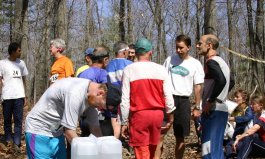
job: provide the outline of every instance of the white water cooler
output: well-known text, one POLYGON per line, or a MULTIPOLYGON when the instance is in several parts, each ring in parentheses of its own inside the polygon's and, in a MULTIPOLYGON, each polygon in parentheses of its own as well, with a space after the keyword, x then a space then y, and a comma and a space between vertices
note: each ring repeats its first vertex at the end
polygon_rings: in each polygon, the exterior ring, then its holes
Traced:
POLYGON ((90 137, 77 137, 73 139, 71 146, 71 159, 122 159, 122 146, 121 141, 117 139, 113 136, 100 137, 98 138, 93 135, 88 136, 90 137))
POLYGON ((107 136, 105 137, 99 137, 97 142, 99 150, 99 158, 102 159, 122 159, 122 145, 121 141, 116 138, 113 136, 107 136))

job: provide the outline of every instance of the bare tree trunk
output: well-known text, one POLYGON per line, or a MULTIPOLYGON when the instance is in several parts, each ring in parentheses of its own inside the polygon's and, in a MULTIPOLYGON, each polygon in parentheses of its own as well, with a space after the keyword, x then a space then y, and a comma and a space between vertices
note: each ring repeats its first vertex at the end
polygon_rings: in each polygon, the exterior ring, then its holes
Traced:
MULTIPOLYGON (((232 2, 234 1, 230 0, 227 0, 227 8, 228 24, 228 35, 229 39, 228 37, 229 43, 229 49, 234 50, 235 50, 234 44, 235 38, 234 39, 235 35, 235 29, 233 21, 234 23, 234 12, 232 8, 232 2)), ((229 61, 230 69, 233 74, 234 72, 234 68, 233 55, 231 54, 228 55, 229 61)))
MULTIPOLYGON (((252 2, 251 0, 247 0, 247 9, 248 21, 249 37, 249 42, 251 54, 254 56, 252 57, 257 57, 254 41, 255 34, 254 33, 253 24, 252 7, 252 2)), ((251 77, 251 86, 250 90, 251 90, 258 84, 260 88, 260 86, 258 80, 258 76, 257 72, 258 70, 257 66, 257 62, 253 61, 251 63, 251 71, 250 74, 252 75, 248 77, 251 77)))
POLYGON ((101 21, 99 13, 99 9, 98 2, 95 3, 96 7, 97 18, 98 24, 98 34, 97 35, 98 39, 98 43, 102 43, 104 40, 102 34, 103 33, 101 25, 101 21))
POLYGON ((54 4, 55 8, 54 7, 55 15, 55 38, 61 38, 65 40, 67 44, 67 18, 66 14, 67 16, 66 0, 54 0, 54 4))
POLYGON ((161 58, 161 62, 164 62, 168 55, 167 47, 166 42, 166 32, 165 23, 163 23, 163 27, 162 38, 163 54, 163 56, 161 58))
POLYGON ((90 28, 91 24, 90 26, 91 11, 91 0, 86 0, 86 12, 87 10, 86 15, 86 31, 85 42, 85 46, 89 46, 91 45, 90 42, 91 44, 90 39, 91 38, 90 35, 91 35, 90 32, 90 28))
POLYGON ((52 2, 54 1, 50 0, 46 0, 45 11, 45 22, 43 31, 42 36, 41 43, 39 49, 37 51, 35 59, 36 59, 36 66, 38 66, 38 69, 35 69, 34 74, 34 103, 36 103, 48 86, 48 82, 50 63, 50 57, 48 49, 49 49, 49 42, 51 38, 51 34, 50 36, 51 30, 51 26, 50 26, 52 19, 52 11, 51 11, 53 3, 52 2))
MULTIPOLYGON (((258 0, 257 3, 256 21, 256 33, 255 37, 256 53, 256 57, 259 58, 263 57, 264 47, 263 45, 264 41, 264 8, 264 0, 258 0)), ((262 68, 258 67, 256 67, 260 70, 261 69, 263 69, 263 74, 262 73, 258 74, 258 73, 256 74, 260 76, 256 79, 258 79, 260 84, 260 92, 264 92, 265 88, 264 89, 265 77, 264 79, 265 68, 263 65, 262 68), (264 80, 261 80, 262 79, 264 80)), ((258 71, 257 69, 258 72, 262 72, 262 71, 258 71)))
MULTIPOLYGON (((201 35, 201 29, 200 20, 202 9, 202 2, 201 0, 197 0, 196 9, 196 37, 197 43, 200 39, 201 35)), ((197 54, 196 53, 196 58, 200 59, 199 58, 199 55, 197 54)))
POLYGON ((204 22, 204 34, 215 34, 215 36, 217 32, 216 31, 216 27, 217 23, 216 18, 216 0, 209 0, 205 1, 206 4, 205 5, 204 22))
MULTIPOLYGON (((28 35, 29 31, 28 18, 28 0, 22 0, 24 1, 18 0, 16 0, 15 3, 15 16, 14 30, 12 30, 13 37, 13 41, 15 41, 19 43, 21 43, 22 57, 20 57, 24 60, 29 71, 30 72, 32 72, 32 67, 28 67, 31 66, 31 62, 29 62, 28 57, 30 56, 29 51, 29 45, 28 41, 29 41, 28 35)), ((25 90, 29 102, 32 101, 31 91, 31 86, 32 80, 29 75, 27 78, 25 90)))
POLYGON ((161 48, 160 50, 162 35, 162 27, 163 23, 162 14, 162 5, 161 0, 155 0, 155 2, 154 7, 151 0, 149 0, 147 1, 152 12, 154 16, 154 18, 157 28, 157 44, 156 48, 157 54, 157 63, 161 63, 161 48))
POLYGON ((132 5, 131 0, 127 0, 127 20, 128 28, 127 32, 128 38, 128 42, 129 44, 133 42, 133 30, 132 15, 132 5))
POLYGON ((125 41, 125 28, 124 24, 125 18, 125 2, 124 0, 120 0, 120 4, 119 15, 119 29, 120 39, 121 41, 125 41))

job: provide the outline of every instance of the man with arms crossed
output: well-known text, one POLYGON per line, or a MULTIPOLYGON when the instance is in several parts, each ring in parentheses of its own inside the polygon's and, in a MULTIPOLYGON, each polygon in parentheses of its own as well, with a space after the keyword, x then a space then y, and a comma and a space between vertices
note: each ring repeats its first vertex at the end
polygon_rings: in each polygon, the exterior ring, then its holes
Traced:
POLYGON ((106 95, 106 86, 103 84, 98 84, 86 79, 74 78, 66 78, 57 81, 49 87, 26 117, 25 126, 25 136, 28 159, 41 158, 66 158, 66 152, 65 137, 70 144, 72 139, 77 136, 76 131, 75 131, 78 124, 78 118, 81 116, 85 109, 91 109, 90 120, 89 119, 90 132, 96 136, 101 136, 101 133, 98 119, 98 115, 95 107, 101 107, 105 108, 106 95))
POLYGON ((183 156, 185 148, 184 137, 189 135, 190 130, 191 107, 189 98, 193 91, 193 86, 195 91, 195 99, 196 109, 193 110, 194 116, 200 116, 199 108, 201 99, 201 95, 202 85, 204 81, 204 73, 203 68, 200 62, 188 54, 191 48, 191 40, 189 36, 183 35, 179 35, 176 39, 176 54, 169 57, 165 60, 164 64, 170 76, 172 92, 176 108, 176 110, 174 113, 174 124, 173 122, 174 133, 176 140, 175 155, 176 159, 180 159, 184 157, 183 156))

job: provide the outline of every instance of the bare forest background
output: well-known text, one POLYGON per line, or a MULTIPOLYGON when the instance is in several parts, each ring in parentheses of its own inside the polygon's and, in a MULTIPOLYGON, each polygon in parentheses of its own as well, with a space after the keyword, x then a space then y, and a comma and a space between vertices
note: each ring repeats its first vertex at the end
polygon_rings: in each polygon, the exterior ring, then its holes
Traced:
POLYGON ((264 90, 264 79, 265 69, 263 59, 265 59, 264 18, 264 0, 0 0, 0 59, 8 57, 7 48, 10 42, 21 42, 22 46, 22 59, 26 62, 29 72, 26 91, 31 104, 36 102, 48 86, 49 72, 54 59, 50 55, 49 50, 50 40, 57 38, 61 38, 65 40, 67 45, 66 56, 71 58, 76 69, 84 64, 84 50, 88 47, 94 47, 100 44, 104 44, 111 49, 114 43, 120 40, 126 41, 130 44, 140 37, 146 37, 152 41, 154 48, 154 52, 153 61, 162 64, 167 56, 175 53, 175 37, 180 34, 188 34, 192 39, 192 49, 191 54, 195 57, 202 59, 196 55, 196 43, 201 35, 211 33, 216 34, 220 39, 220 45, 223 46, 218 51, 223 58, 227 61, 235 78, 236 84, 236 88, 240 87, 251 92, 257 86, 257 92, 263 94, 264 90), (230 53, 226 48, 238 52, 240 56, 230 53), (253 61, 247 58, 240 57, 242 56, 262 60, 260 61, 253 61))

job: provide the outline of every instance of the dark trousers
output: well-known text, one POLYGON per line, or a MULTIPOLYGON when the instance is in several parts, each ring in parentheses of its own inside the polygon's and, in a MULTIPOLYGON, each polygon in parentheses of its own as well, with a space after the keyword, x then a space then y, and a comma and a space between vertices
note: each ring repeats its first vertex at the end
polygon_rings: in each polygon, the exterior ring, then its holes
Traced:
POLYGON ((263 158, 265 154, 265 142, 260 139, 258 135, 259 134, 255 134, 244 138, 239 144, 237 148, 238 153, 237 155, 237 159, 244 159, 248 158, 248 157, 251 152, 251 151, 255 150, 256 153, 254 154, 262 155, 263 158))
POLYGON ((16 99, 4 100, 2 104, 3 106, 4 125, 5 138, 7 142, 12 140, 15 144, 20 146, 21 142, 22 127, 23 115, 24 98, 18 98, 20 99, 16 99), (14 125, 14 137, 12 138, 12 117, 13 115, 14 125))

